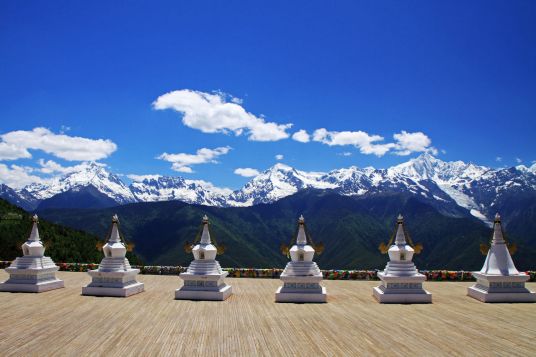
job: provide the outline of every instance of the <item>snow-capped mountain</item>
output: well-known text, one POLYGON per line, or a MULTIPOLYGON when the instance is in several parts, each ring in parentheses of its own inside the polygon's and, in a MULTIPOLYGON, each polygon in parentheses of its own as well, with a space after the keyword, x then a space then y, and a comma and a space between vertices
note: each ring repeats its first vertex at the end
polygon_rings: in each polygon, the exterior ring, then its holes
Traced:
POLYGON ((270 203, 295 193, 301 190, 310 188, 323 189, 337 188, 335 184, 322 180, 323 173, 309 172, 299 171, 289 166, 279 163, 271 168, 263 172, 254 178, 239 190, 233 192, 228 196, 227 205, 232 206, 249 206, 261 203, 270 203))
POLYGON ((153 176, 144 178, 140 181, 134 181, 129 187, 135 198, 139 201, 145 202, 178 200, 188 203, 213 206, 224 206, 228 195, 232 192, 231 190, 218 188, 207 182, 200 180, 189 180, 178 177, 161 176, 155 175, 153 176))
POLYGON ((61 177, 56 177, 43 183, 32 184, 25 187, 28 192, 41 201, 52 197, 58 194, 70 191, 75 191, 90 186, 96 188, 99 192, 112 199, 119 204, 133 203, 137 201, 130 189, 123 182, 117 175, 111 173, 102 165, 92 162, 80 165, 80 167, 77 171, 69 173, 61 177))
POLYGON ((75 171, 41 184, 33 184, 21 190, 15 191, 4 185, 0 186, 0 197, 27 209, 35 209, 38 203, 55 198, 56 205, 76 197, 90 197, 93 205, 116 203, 121 204, 140 202, 179 200, 187 203, 223 207, 235 207, 248 206, 264 203, 271 203, 305 189, 329 189, 342 195, 353 196, 399 193, 414 195, 426 200, 443 211, 455 215, 463 210, 488 223, 498 209, 508 204, 511 208, 513 197, 536 197, 536 164, 526 167, 522 165, 506 169, 494 169, 460 161, 445 162, 427 153, 388 169, 360 168, 354 166, 325 173, 301 171, 286 165, 279 163, 259 174, 237 191, 219 188, 205 181, 155 175, 137 178, 127 187, 118 176, 108 172, 103 165, 94 163, 83 164, 75 171), (76 193, 83 191, 84 195, 76 193))
POLYGON ((16 205, 26 210, 33 210, 36 206, 40 200, 37 199, 26 190, 21 190, 17 191, 4 184, 0 184, 0 197, 11 203, 16 205))

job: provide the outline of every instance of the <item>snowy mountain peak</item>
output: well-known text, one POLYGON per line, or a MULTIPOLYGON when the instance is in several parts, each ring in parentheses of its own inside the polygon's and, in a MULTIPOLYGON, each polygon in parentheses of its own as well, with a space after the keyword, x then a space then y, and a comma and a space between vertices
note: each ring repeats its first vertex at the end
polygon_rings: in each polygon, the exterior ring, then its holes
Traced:
POLYGON ((29 185, 25 189, 34 196, 41 200, 46 199, 61 193, 74 189, 78 190, 83 187, 92 186, 105 195, 111 198, 120 204, 135 202, 136 200, 130 189, 126 186, 118 176, 107 171, 104 165, 92 162, 89 162, 78 165, 75 171, 69 172, 61 177, 55 177, 43 183, 29 185))
POLYGON ((453 183, 461 180, 474 179, 480 177, 491 169, 484 167, 475 165, 471 163, 468 164, 462 161, 445 162, 428 153, 424 153, 418 157, 388 169, 391 172, 405 175, 416 180, 431 180, 443 182, 449 182, 453 183))
POLYGON ((279 171, 295 171, 295 169, 285 164, 281 163, 277 163, 267 170, 266 171, 274 172, 279 171))
POLYGON ((336 187, 332 184, 321 180, 325 173, 299 171, 287 165, 278 163, 267 170, 261 173, 250 181, 241 189, 233 192, 229 197, 228 205, 239 206, 247 206, 260 203, 268 203, 293 194, 300 190, 308 188, 317 188, 322 189, 336 187))

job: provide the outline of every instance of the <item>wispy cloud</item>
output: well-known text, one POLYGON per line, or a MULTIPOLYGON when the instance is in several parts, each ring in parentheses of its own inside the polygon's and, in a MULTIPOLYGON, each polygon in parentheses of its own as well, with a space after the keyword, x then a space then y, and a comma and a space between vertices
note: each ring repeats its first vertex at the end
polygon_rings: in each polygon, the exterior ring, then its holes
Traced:
POLYGON ((14 189, 18 189, 22 188, 27 185, 34 183, 42 182, 44 180, 42 178, 33 174, 34 170, 33 168, 25 166, 21 166, 13 164, 9 166, 0 162, 0 181, 10 187, 14 189))
MULTIPOLYGON (((62 174, 62 175, 82 170, 82 169, 89 164, 86 161, 80 164, 72 166, 64 166, 52 160, 39 159, 37 163, 41 167, 37 170, 44 174, 62 174)), ((95 163, 99 165, 105 166, 104 164, 95 163)))
POLYGON ((313 141, 319 142, 331 146, 339 146, 352 145, 359 149, 362 154, 373 154, 380 157, 389 151, 396 144, 380 144, 376 143, 384 140, 383 136, 375 135, 369 135, 368 133, 361 131, 329 131, 323 127, 314 131, 313 136, 313 141))
POLYGON ((182 120, 183 124, 191 128, 200 130, 205 133, 233 133, 237 136, 245 133, 250 141, 276 141, 288 138, 290 134, 286 132, 293 124, 280 124, 273 122, 268 122, 263 118, 248 112, 243 108, 239 99, 232 97, 231 102, 227 101, 227 96, 220 92, 212 94, 193 90, 184 89, 170 92, 160 96, 153 103, 153 107, 157 110, 171 109, 183 114, 182 120))
POLYGON ((306 143, 310 141, 310 135, 303 129, 296 132, 292 135, 292 139, 299 142, 304 143, 306 143))
POLYGON ((234 170, 235 175, 236 174, 245 177, 253 177, 259 175, 260 172, 258 170, 251 168, 238 168, 234 170))
POLYGON ((282 160, 284 159, 284 155, 280 154, 276 154, 278 155, 275 155, 275 159, 278 160, 282 160))
POLYGON ((167 161, 172 163, 172 169, 178 172, 189 173, 194 172, 190 166, 207 163, 215 163, 219 162, 216 160, 219 156, 227 154, 232 148, 228 146, 223 147, 218 147, 214 149, 205 148, 197 149, 196 154, 178 153, 174 154, 164 153, 156 158, 167 161))
POLYGON ((380 157, 391 151, 395 154, 403 156, 408 155, 414 152, 422 152, 429 151, 437 155, 437 150, 431 146, 431 141, 428 136, 421 132, 410 133, 405 131, 392 135, 396 142, 388 143, 383 143, 384 137, 377 135, 372 135, 363 131, 329 131, 323 127, 314 131, 312 136, 314 141, 322 143, 331 146, 344 146, 348 145, 355 146, 363 154, 372 154, 380 157))
POLYGON ((437 149, 431 147, 432 140, 428 136, 421 132, 409 133, 403 130, 399 133, 392 135, 396 142, 395 147, 395 155, 405 156, 415 152, 422 152, 429 151, 433 153, 433 154, 437 154, 437 149))

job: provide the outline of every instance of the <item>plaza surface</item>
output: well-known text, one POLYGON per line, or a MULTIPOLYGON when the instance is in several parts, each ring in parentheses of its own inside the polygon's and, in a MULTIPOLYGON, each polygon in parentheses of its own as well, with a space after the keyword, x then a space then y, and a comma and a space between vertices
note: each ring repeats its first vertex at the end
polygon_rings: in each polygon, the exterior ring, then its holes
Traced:
MULTIPOLYGON (((86 356, 91 355, 124 356, 182 355, 189 356, 245 355, 298 356, 324 355, 335 356, 364 355, 400 356, 481 355, 533 356, 536 347, 536 304, 485 304, 466 296, 470 282, 426 282, 424 287, 433 294, 433 303, 422 305, 380 305, 372 296, 372 288, 378 285, 378 281, 324 281, 328 294, 328 304, 312 304, 274 303, 274 294, 281 282, 277 279, 226 279, 233 288, 233 295, 225 301, 214 302, 174 300, 174 291, 183 284, 177 276, 140 275, 138 281, 145 283, 145 292, 125 298, 81 296, 81 290, 91 280, 87 273, 58 272, 57 277, 65 281, 65 288, 38 294, 26 293, 0 293, 0 356, 86 356)), ((0 282, 8 278, 4 270, 0 270, 0 282)), ((528 289, 536 290, 536 283, 527 283, 528 289)))

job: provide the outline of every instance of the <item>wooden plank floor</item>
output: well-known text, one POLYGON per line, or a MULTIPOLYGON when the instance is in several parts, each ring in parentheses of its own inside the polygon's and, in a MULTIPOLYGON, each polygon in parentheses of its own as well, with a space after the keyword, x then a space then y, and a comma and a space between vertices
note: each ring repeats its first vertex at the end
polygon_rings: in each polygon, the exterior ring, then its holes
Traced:
MULTIPOLYGON (((352 281, 324 281, 329 296, 327 304, 274 304, 274 292, 281 282, 269 279, 228 279, 235 294, 225 302, 199 302, 174 300, 174 290, 181 285, 177 276, 140 276, 139 280, 145 283, 146 292, 127 298, 114 298, 81 296, 81 287, 90 281, 88 274, 60 272, 59 277, 65 280, 66 288, 39 294, 0 293, 0 356, 152 356, 156 355, 215 356, 239 355, 246 356, 314 356, 319 355, 336 356, 367 355, 398 356, 483 355, 534 356, 536 352, 536 304, 483 304, 466 296, 467 283, 428 282, 425 287, 433 294, 433 305, 381 305, 372 298, 372 289, 378 282, 352 281)), ((8 275, 0 269, 0 281, 4 281, 8 275)), ((529 288, 536 291, 536 283, 530 283, 529 288)))

